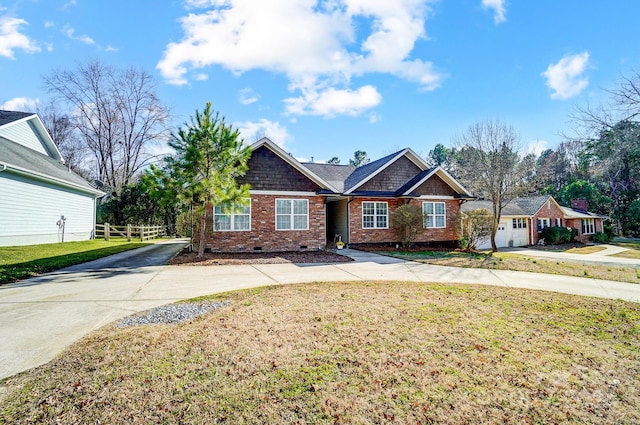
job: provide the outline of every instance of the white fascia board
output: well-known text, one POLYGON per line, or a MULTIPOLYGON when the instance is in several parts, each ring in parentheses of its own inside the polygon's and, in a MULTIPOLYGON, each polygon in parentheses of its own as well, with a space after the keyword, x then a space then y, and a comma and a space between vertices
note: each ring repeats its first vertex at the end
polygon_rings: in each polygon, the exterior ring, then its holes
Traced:
POLYGON ((449 200, 460 199, 453 196, 449 196, 431 195, 421 195, 416 198, 411 198, 409 199, 428 200, 449 200))
POLYGON ((60 186, 71 188, 86 193, 90 193, 97 197, 105 196, 105 193, 99 190, 87 187, 70 182, 33 171, 4 162, 0 162, 0 167, 3 167, 2 171, 10 170, 18 174, 29 176, 45 182, 52 182, 60 186))
POLYGON ((250 195, 259 195, 282 196, 327 196, 325 195, 320 195, 314 192, 296 191, 285 191, 263 190, 249 190, 250 195))
POLYGON ((419 187, 421 185, 435 174, 438 174, 439 177, 453 189, 457 192, 468 196, 473 197, 461 184, 442 168, 439 166, 429 173, 403 194, 405 195, 409 194, 419 187))
POLYGON ((33 119, 35 125, 38 130, 40 136, 44 142, 47 146, 47 148, 51 153, 53 158, 60 161, 65 162, 65 160, 62 155, 49 133, 41 119, 36 113, 29 119, 33 119))
POLYGON ((255 150, 264 145, 266 145, 283 160, 288 163, 300 172, 320 186, 325 189, 328 189, 335 193, 340 193, 337 189, 308 169, 298 161, 269 139, 264 137, 251 145, 252 150, 255 150))

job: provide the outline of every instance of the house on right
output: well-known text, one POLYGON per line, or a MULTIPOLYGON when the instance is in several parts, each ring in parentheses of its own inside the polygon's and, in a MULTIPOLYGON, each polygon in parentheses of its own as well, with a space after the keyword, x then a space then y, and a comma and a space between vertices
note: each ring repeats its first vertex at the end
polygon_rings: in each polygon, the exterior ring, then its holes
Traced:
MULTIPOLYGON (((496 244, 499 248, 532 245, 537 244, 542 237, 542 228, 553 226, 561 226, 575 228, 578 232, 578 239, 583 242, 591 240, 594 234, 603 231, 603 217, 587 210, 586 200, 574 200, 571 207, 561 206, 551 195, 516 198, 504 206, 496 235, 496 244)), ((484 200, 468 201, 462 205, 461 211, 466 212, 481 208, 492 211, 492 202, 484 200)), ((478 249, 491 249, 490 241, 486 240, 479 244, 478 249)))

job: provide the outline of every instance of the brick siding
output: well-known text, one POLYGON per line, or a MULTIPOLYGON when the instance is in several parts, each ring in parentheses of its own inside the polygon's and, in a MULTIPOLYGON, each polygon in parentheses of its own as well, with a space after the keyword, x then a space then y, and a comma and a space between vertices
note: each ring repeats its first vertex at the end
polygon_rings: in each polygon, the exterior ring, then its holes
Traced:
MULTIPOLYGON (((370 244, 399 243, 398 239, 390 225, 390 216, 388 220, 389 229, 377 229, 363 228, 362 223, 362 202, 388 202, 389 216, 400 206, 406 203, 406 199, 380 198, 355 198, 349 205, 349 241, 351 245, 364 244, 370 244)), ((460 205, 458 200, 428 200, 428 202, 445 202, 446 220, 446 227, 439 229, 432 228, 423 230, 416 239, 416 243, 431 243, 459 241, 460 237, 456 227, 456 223, 460 210, 460 205)), ((409 202, 421 208, 423 200, 414 199, 409 202)))
POLYGON ((534 216, 533 216, 531 224, 531 228, 533 231, 533 237, 532 244, 537 244, 539 240, 542 236, 542 234, 538 232, 537 223, 537 219, 549 218, 549 226, 556 226, 556 219, 560 219, 561 226, 567 225, 566 224, 563 218, 564 214, 562 210, 552 201, 548 199, 544 204, 534 216))
POLYGON ((208 209, 207 225, 209 229, 208 234, 208 247, 215 251, 227 252, 250 251, 260 251, 265 252, 311 250, 324 249, 326 242, 324 197, 318 196, 256 195, 251 195, 251 231, 234 231, 212 232, 212 209, 208 209), (309 199, 309 230, 275 230, 275 199, 309 199))

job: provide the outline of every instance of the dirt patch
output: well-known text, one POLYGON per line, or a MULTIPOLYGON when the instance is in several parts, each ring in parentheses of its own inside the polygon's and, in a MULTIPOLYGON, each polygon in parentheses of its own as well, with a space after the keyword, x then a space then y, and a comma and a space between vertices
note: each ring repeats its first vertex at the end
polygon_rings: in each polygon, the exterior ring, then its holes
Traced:
POLYGON ((195 252, 184 251, 169 262, 172 265, 181 265, 185 266, 194 265, 198 266, 209 265, 233 265, 256 264, 278 264, 293 263, 297 264, 310 263, 341 263, 354 261, 351 258, 331 252, 325 251, 293 252, 251 253, 216 253, 208 252, 200 259, 195 252))

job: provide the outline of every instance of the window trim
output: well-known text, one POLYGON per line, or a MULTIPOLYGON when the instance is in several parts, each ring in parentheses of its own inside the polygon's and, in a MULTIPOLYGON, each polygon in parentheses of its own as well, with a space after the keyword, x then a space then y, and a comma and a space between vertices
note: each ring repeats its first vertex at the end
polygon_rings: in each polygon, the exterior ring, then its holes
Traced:
POLYGON ((581 223, 582 227, 582 234, 585 235, 591 235, 596 233, 596 229, 595 220, 594 218, 584 218, 581 223), (585 231, 589 226, 590 228, 590 233, 589 231, 585 231))
POLYGON ((426 201, 422 203, 423 221, 423 228, 428 229, 443 229, 447 228, 446 211, 446 202, 426 201), (433 204, 433 214, 430 215, 433 217, 433 226, 427 226, 427 221, 430 214, 425 210, 427 204, 433 204), (435 205, 438 204, 443 204, 443 213, 437 215, 435 205), (436 218, 441 216, 443 219, 443 226, 437 226, 436 218))
POLYGON ((274 226, 276 231, 305 231, 309 230, 309 199, 291 198, 276 198, 274 202, 274 209, 275 221, 274 226), (304 215, 306 218, 305 224, 305 228, 294 228, 295 218, 297 216, 301 216, 304 214, 294 214, 295 209, 294 205, 296 201, 302 201, 306 203, 306 212, 304 215), (289 214, 278 214, 278 201, 291 201, 291 206, 289 214), (286 216, 288 215, 290 219, 290 228, 278 228, 278 216, 286 216))
POLYGON ((537 221, 537 232, 540 233, 542 232, 542 228, 543 229, 546 227, 551 227, 551 219, 549 218, 538 218, 537 221))
POLYGON ((527 224, 527 219, 525 218, 513 218, 512 221, 513 219, 512 225, 513 229, 525 229, 528 227, 527 224))
POLYGON ((251 231, 252 221, 252 201, 250 197, 248 200, 248 205, 242 205, 239 207, 249 208, 248 214, 230 213, 226 214, 222 212, 220 213, 216 213, 216 207, 223 207, 220 205, 215 205, 213 208, 213 232, 240 232, 251 231), (230 217, 230 229, 216 229, 216 216, 226 216, 230 217), (247 229, 235 229, 235 222, 236 216, 247 216, 248 215, 249 219, 249 225, 247 229))
POLYGON ((361 225, 363 229, 371 230, 372 229, 389 229, 389 206, 387 201, 363 201, 361 205, 362 220, 361 225), (365 214, 365 204, 373 204, 373 214, 365 214), (369 227, 365 226, 365 216, 373 217, 373 226, 369 227), (377 218, 383 216, 385 217, 385 227, 378 226, 378 222, 377 218), (382 204, 385 205, 385 209, 386 211, 384 215, 378 212, 378 205, 382 204))

